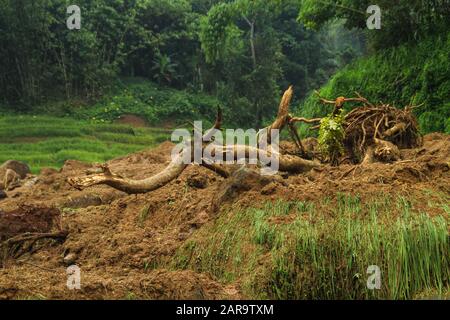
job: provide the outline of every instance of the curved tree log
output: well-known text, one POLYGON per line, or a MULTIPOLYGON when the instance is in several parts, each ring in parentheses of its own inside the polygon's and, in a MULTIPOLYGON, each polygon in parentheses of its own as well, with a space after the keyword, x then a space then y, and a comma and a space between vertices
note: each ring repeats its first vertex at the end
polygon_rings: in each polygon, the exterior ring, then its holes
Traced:
MULTIPOLYGON (((162 187, 178 177, 184 170, 187 166, 185 159, 190 159, 193 164, 193 155, 190 149, 186 148, 176 157, 171 162, 168 167, 155 175, 145 179, 137 180, 126 178, 111 172, 107 165, 101 166, 102 172, 93 174, 83 177, 68 178, 68 182, 74 187, 80 189, 96 185, 104 184, 125 192, 129 194, 137 194, 150 192, 162 187)), ((302 172, 310 170, 315 167, 321 166, 319 162, 315 161, 306 160, 300 157, 289 155, 283 155, 276 153, 269 147, 269 150, 264 150, 249 146, 243 145, 234 145, 230 146, 212 146, 211 151, 211 157, 203 156, 201 165, 225 178, 229 177, 230 173, 221 166, 214 163, 216 153, 221 160, 232 159, 236 161, 243 159, 248 160, 252 155, 256 155, 260 164, 262 163, 259 158, 261 155, 268 159, 272 156, 279 162, 279 170, 290 172, 302 172)), ((289 104, 292 98, 293 92, 292 85, 284 94, 280 104, 277 117, 270 127, 267 128, 269 133, 274 129, 281 130, 287 125, 292 126, 291 117, 289 114, 289 104)), ((219 107, 215 125, 203 135, 204 142, 211 139, 214 130, 220 130, 222 121, 222 112, 219 107)), ((300 142, 301 149, 303 149, 300 142)))
POLYGON ((119 175, 112 173, 109 168, 105 165, 102 166, 103 173, 90 175, 85 177, 77 177, 68 179, 69 184, 78 189, 81 189, 95 185, 104 184, 108 185, 114 188, 129 194, 137 194, 150 192, 160 188, 176 178, 183 172, 187 165, 183 163, 184 156, 184 152, 182 152, 161 172, 148 178, 140 180, 136 180, 125 178, 119 175))
MULTIPOLYGON (((69 178, 68 181, 74 187, 80 189, 96 185, 104 184, 129 194, 137 194, 150 192, 162 187, 178 177, 188 165, 183 163, 183 161, 185 155, 184 151, 173 160, 168 167, 159 173, 151 177, 140 180, 129 179, 112 173, 106 165, 102 166, 103 172, 84 177, 69 178)), ((243 159, 248 160, 252 154, 256 154, 258 158, 261 154, 268 158, 273 155, 279 163, 279 170, 289 172, 305 172, 321 165, 319 162, 304 159, 296 156, 279 154, 249 146, 243 145, 235 145, 233 146, 217 146, 212 149, 211 156, 219 155, 223 159, 232 159, 236 161, 243 159)), ((205 167, 219 174, 224 177, 228 177, 229 173, 224 169, 211 163, 213 159, 205 157, 202 164, 205 167)))

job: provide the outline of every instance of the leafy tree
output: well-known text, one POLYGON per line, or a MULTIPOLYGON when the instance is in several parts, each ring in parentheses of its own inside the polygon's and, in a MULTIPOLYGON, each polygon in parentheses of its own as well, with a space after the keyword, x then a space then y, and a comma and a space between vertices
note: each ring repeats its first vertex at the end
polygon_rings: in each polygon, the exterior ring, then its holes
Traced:
POLYGON ((176 75, 175 74, 175 69, 177 66, 177 64, 171 62, 171 58, 169 56, 158 53, 155 58, 154 61, 155 66, 151 69, 156 71, 156 72, 153 77, 157 80, 160 85, 164 83, 170 84, 176 75))
MULTIPOLYGON (((446 29, 450 13, 448 0, 400 0, 396 1, 386 0, 380 0, 375 3, 382 9, 382 29, 371 32, 367 32, 375 49, 395 46, 403 42, 421 39, 432 34, 438 34, 446 29)), ((345 24, 349 29, 353 28, 366 29, 366 21, 369 16, 366 10, 374 2, 367 0, 325 0, 321 1, 313 0, 303 0, 299 13, 299 20, 310 28, 317 29, 329 21, 337 19, 345 19, 345 24)))

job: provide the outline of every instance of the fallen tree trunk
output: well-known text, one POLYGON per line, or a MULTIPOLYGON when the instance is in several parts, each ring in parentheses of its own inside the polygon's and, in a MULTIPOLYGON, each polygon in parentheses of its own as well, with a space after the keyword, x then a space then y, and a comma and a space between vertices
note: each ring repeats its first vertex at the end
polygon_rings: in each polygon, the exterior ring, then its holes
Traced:
MULTIPOLYGON (((172 161, 164 170, 157 174, 148 178, 140 180, 129 179, 113 173, 110 170, 107 166, 102 166, 103 173, 89 175, 91 176, 70 178, 69 183, 76 188, 81 189, 96 185, 104 184, 129 194, 137 194, 150 192, 162 187, 178 177, 188 165, 183 163, 184 152, 182 152, 179 156, 172 161)), ((234 161, 247 160, 253 155, 262 155, 267 159, 271 159, 279 162, 279 170, 294 173, 310 171, 313 168, 320 166, 319 162, 304 159, 296 156, 276 154, 268 151, 245 145, 236 145, 232 146, 217 146, 213 148, 211 154, 214 158, 205 157, 202 165, 224 177, 228 177, 229 173, 224 169, 211 163, 218 154, 225 161, 232 158, 234 161)))
POLYGON ((68 181, 71 185, 78 189, 83 189, 95 185, 104 184, 129 194, 137 194, 150 192, 160 188, 176 178, 182 173, 187 166, 187 164, 183 163, 183 159, 184 153, 182 152, 161 172, 148 178, 140 180, 135 180, 123 177, 117 174, 112 173, 106 164, 101 167, 103 172, 99 174, 94 174, 89 176, 69 178, 68 181))
MULTIPOLYGON (((137 180, 126 178, 111 172, 107 165, 103 165, 101 173, 94 174, 83 177, 77 177, 69 178, 68 181, 74 187, 80 189, 96 185, 104 184, 125 192, 129 194, 135 194, 151 192, 162 187, 178 177, 184 170, 187 166, 186 159, 190 159, 193 164, 193 154, 189 148, 185 148, 171 162, 164 170, 157 174, 145 179, 137 180)), ((249 160, 250 156, 257 155, 257 160, 261 164, 260 157, 271 158, 272 161, 278 161, 279 165, 279 170, 290 172, 304 172, 320 165, 317 161, 306 160, 300 157, 291 155, 282 155, 278 153, 274 153, 271 147, 266 150, 244 145, 235 145, 231 146, 214 146, 210 149, 212 157, 203 156, 201 165, 210 170, 226 178, 230 175, 228 171, 215 163, 216 155, 222 160, 231 159, 235 161, 244 159, 249 160)), ((292 125, 289 113, 289 104, 291 100, 293 92, 291 86, 284 94, 280 103, 277 117, 272 124, 267 129, 269 140, 271 135, 272 130, 281 130, 287 125, 292 125)), ((220 130, 222 119, 222 113, 219 108, 216 121, 213 127, 202 137, 207 140, 212 136, 213 129, 220 130)), ((304 151, 298 136, 293 135, 294 140, 302 151, 304 151)), ((202 153, 204 153, 205 147, 203 147, 202 153)), ((269 165, 269 163, 263 163, 263 165, 269 165)))
POLYGON ((212 156, 219 154, 225 159, 233 159, 234 161, 247 160, 254 157, 251 155, 257 155, 259 161, 262 155, 266 159, 272 159, 278 162, 280 171, 295 173, 308 171, 320 165, 319 161, 307 160, 297 156, 289 155, 283 155, 270 150, 264 150, 245 145, 236 145, 232 146, 216 146, 211 153, 212 156))

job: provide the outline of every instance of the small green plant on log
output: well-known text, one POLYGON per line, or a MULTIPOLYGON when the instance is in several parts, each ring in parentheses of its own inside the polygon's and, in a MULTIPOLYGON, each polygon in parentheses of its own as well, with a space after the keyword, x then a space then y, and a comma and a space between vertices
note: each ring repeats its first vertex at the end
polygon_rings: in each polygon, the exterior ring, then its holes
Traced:
POLYGON ((319 136, 318 141, 320 150, 325 157, 328 158, 333 166, 337 166, 339 163, 339 159, 344 153, 344 147, 343 143, 345 136, 345 131, 343 126, 345 118, 344 113, 341 108, 339 111, 328 116, 323 118, 320 123, 319 136))

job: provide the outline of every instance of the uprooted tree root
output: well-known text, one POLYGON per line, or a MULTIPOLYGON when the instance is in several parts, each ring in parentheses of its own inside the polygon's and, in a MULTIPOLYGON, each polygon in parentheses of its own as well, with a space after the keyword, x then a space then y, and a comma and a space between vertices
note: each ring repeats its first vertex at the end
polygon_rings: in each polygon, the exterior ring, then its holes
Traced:
MULTIPOLYGON (((334 100, 329 100, 321 97, 319 92, 316 93, 323 104, 334 105, 333 115, 336 115, 343 107, 346 102, 358 102, 363 104, 354 109, 345 116, 343 126, 345 137, 343 142, 346 152, 344 159, 348 159, 353 163, 359 163, 368 164, 376 161, 389 162, 395 161, 400 159, 400 149, 419 147, 422 143, 422 138, 419 132, 418 124, 416 119, 412 112, 413 109, 420 106, 408 106, 403 109, 398 109, 387 104, 374 105, 356 91, 357 98, 351 98, 339 97, 334 100)), ((308 124, 321 122, 320 118, 314 119, 294 118, 293 121, 300 121, 308 124)), ((318 129, 321 125, 316 125, 311 129, 318 129)))
MULTIPOLYGON (((375 161, 382 161, 387 162, 400 160, 400 148, 412 148, 421 144, 421 137, 419 133, 417 122, 411 111, 415 107, 407 107, 402 110, 386 105, 375 106, 358 93, 356 98, 339 97, 333 101, 322 98, 317 91, 322 103, 334 105, 333 116, 339 113, 346 102, 359 102, 363 104, 346 115, 344 123, 345 137, 343 143, 347 151, 344 159, 349 159, 354 163, 371 163, 375 161)), ((285 91, 280 103, 277 116, 273 123, 267 127, 267 141, 269 145, 267 149, 261 149, 243 145, 207 146, 216 160, 218 155, 223 159, 231 157, 236 161, 244 159, 248 160, 251 154, 264 155, 268 157, 275 156, 279 164, 279 170, 292 173, 305 172, 320 166, 320 162, 313 158, 322 159, 321 155, 316 152, 311 153, 304 147, 295 127, 295 122, 302 122, 316 125, 321 122, 321 118, 311 119, 293 117, 289 112, 289 106, 293 93, 292 86, 285 91), (297 149, 297 154, 282 154, 272 150, 270 138, 272 130, 281 131, 287 127, 297 149)), ((105 184, 130 194, 146 193, 160 188, 177 178, 187 167, 185 159, 190 157, 190 163, 194 163, 193 148, 185 148, 172 161, 166 168, 157 174, 148 178, 140 180, 129 179, 112 172, 106 164, 102 165, 97 172, 79 177, 72 177, 68 179, 69 184, 78 189, 82 189, 95 185, 105 184)), ((214 164, 212 158, 204 157, 200 165, 225 178, 230 177, 230 172, 222 166, 214 164)), ((213 130, 220 130, 222 122, 222 113, 219 108, 216 121, 212 129, 203 135, 203 141, 210 141, 213 130)), ((203 145, 203 151, 207 147, 203 145)))
POLYGON ((62 229, 60 221, 60 213, 58 209, 54 208, 27 206, 23 205, 12 211, 6 212, 0 211, 0 267, 9 258, 18 258, 27 253, 33 253, 41 247, 38 245, 46 240, 54 240, 59 241, 63 240, 67 237, 68 232, 62 229))
POLYGON ((372 149, 376 152, 382 153, 380 148, 393 148, 397 147, 398 149, 413 148, 422 145, 422 140, 416 118, 412 113, 413 107, 409 106, 403 109, 398 109, 389 105, 384 105, 377 106, 365 104, 364 106, 354 109, 345 116, 345 137, 344 144, 355 162, 359 162, 368 151, 372 149))

